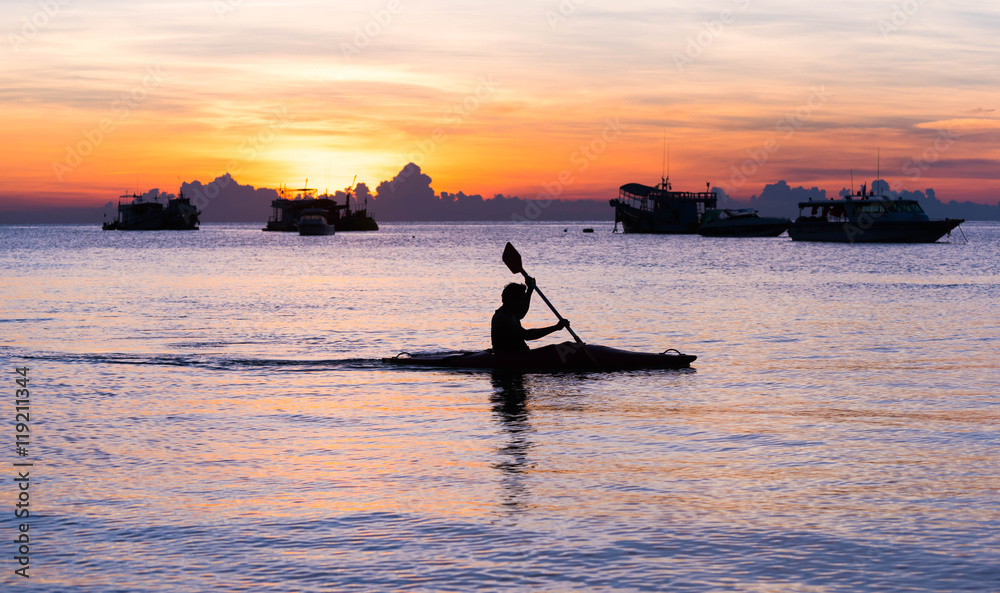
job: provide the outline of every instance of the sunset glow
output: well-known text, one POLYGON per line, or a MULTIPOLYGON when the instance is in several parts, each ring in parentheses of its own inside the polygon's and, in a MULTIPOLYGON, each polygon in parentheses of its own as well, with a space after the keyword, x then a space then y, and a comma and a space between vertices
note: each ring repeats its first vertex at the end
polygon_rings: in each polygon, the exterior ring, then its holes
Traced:
POLYGON ((343 189, 355 177, 373 188, 413 161, 432 177, 434 191, 592 199, 613 197, 623 182, 656 183, 664 169, 664 143, 670 147, 670 177, 676 188, 701 189, 707 181, 742 200, 779 180, 833 192, 876 175, 909 190, 934 188, 940 199, 996 204, 1000 195, 1000 127, 995 76, 1000 6, 962 3, 848 1, 810 5, 785 1, 727 0, 711 3, 575 0, 501 3, 388 0, 336 3, 206 0, 163 3, 144 2, 40 0, 2 3, 0 15, 6 42, 0 75, 3 128, 0 212, 54 205, 99 206, 127 190, 176 192, 182 182, 211 180, 228 171, 241 184, 271 187, 304 182, 321 189, 343 189))

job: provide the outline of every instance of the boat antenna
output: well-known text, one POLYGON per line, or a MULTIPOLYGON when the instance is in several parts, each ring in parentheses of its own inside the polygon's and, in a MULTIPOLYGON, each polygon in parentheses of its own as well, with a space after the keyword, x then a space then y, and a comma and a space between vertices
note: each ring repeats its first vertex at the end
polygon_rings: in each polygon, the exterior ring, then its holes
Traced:
POLYGON ((853 170, 851 167, 850 171, 851 187, 851 195, 855 194, 854 193, 853 176, 853 170))
POLYGON ((666 167, 666 154, 667 148, 665 136, 665 128, 663 131, 663 148, 661 156, 662 161, 661 166, 661 179, 663 179, 665 175, 666 167))
POLYGON ((664 189, 669 189, 670 160, 669 155, 669 145, 666 143, 665 130, 664 128, 663 135, 663 161, 661 167, 661 187, 664 189))
POLYGON ((666 172, 665 185, 667 190, 670 190, 670 184, 669 180, 670 174, 670 148, 668 143, 666 153, 666 172))
MULTIPOLYGON (((880 176, 880 147, 877 147, 877 175, 876 184, 880 176)), ((879 192, 878 197, 881 197, 881 192, 882 190, 880 185, 879 188, 879 192)))

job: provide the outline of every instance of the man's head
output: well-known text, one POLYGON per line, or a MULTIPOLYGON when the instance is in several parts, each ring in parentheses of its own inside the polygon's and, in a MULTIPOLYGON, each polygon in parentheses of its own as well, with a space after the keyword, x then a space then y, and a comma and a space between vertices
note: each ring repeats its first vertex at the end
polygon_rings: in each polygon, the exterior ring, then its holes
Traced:
POLYGON ((517 283, 510 283, 505 286, 502 292, 502 303, 505 305, 517 305, 521 303, 527 287, 523 284, 517 283))

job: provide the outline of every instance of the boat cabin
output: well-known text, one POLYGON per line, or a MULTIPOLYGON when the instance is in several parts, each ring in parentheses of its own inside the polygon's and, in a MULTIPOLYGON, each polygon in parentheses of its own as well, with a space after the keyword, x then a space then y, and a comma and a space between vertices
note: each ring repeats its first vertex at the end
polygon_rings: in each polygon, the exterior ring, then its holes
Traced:
POLYGON ((806 221, 847 222, 856 220, 864 216, 880 219, 886 221, 928 221, 928 216, 917 201, 900 198, 893 200, 887 198, 854 200, 850 195, 841 200, 799 202, 799 220, 806 221))
POLYGON ((320 208, 308 208, 301 211, 301 216, 299 219, 299 223, 308 222, 327 224, 327 210, 320 208))
POLYGON ((619 200, 641 211, 655 214, 666 214, 668 218, 672 218, 678 221, 689 219, 693 216, 699 220, 707 208, 715 208, 718 199, 714 191, 699 192, 673 191, 668 183, 660 184, 655 187, 651 187, 636 183, 629 183, 620 187, 619 200))

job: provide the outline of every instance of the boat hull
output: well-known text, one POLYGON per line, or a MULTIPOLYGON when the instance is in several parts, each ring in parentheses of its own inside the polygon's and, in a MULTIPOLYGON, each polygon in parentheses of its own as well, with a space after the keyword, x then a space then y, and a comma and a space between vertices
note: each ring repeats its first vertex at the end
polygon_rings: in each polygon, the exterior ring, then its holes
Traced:
POLYGON ((186 200, 176 200, 171 200, 167 208, 163 208, 159 203, 146 203, 137 205, 119 205, 119 217, 110 222, 105 222, 102 226, 102 230, 139 231, 178 230, 199 230, 199 211, 186 200))
POLYGON ((746 221, 721 221, 704 225, 698 229, 698 234, 708 237, 777 237, 786 231, 792 223, 789 219, 759 218, 746 221))
POLYGON ((308 224, 310 225, 300 224, 298 230, 300 235, 305 236, 315 236, 332 235, 336 233, 336 228, 332 225, 308 224))
POLYGON ((368 216, 366 210, 361 210, 349 213, 336 219, 334 223, 337 231, 378 231, 379 229, 377 222, 372 217, 368 216))
POLYGON ((102 230, 141 231, 174 230, 199 230, 199 223, 195 217, 166 217, 152 216, 130 221, 126 223, 117 220, 102 225, 102 230))
POLYGON ((662 213, 646 211, 634 207, 620 200, 611 200, 611 205, 616 208, 616 220, 622 223, 624 233, 647 234, 694 234, 698 228, 698 215, 696 211, 685 212, 684 216, 668 217, 665 209, 662 213))
POLYGON ((934 243, 965 220, 957 219, 913 221, 870 221, 865 227, 858 222, 842 222, 820 221, 799 218, 787 229, 791 239, 797 241, 856 243, 934 243))
POLYGON ((430 355, 399 355, 395 357, 381 359, 384 363, 409 366, 468 369, 542 371, 550 372, 571 371, 608 371, 688 368, 697 357, 680 353, 649 353, 635 352, 597 345, 587 345, 586 350, 574 342, 566 342, 561 344, 546 346, 525 352, 496 354, 489 350, 474 352, 454 352, 430 355))

